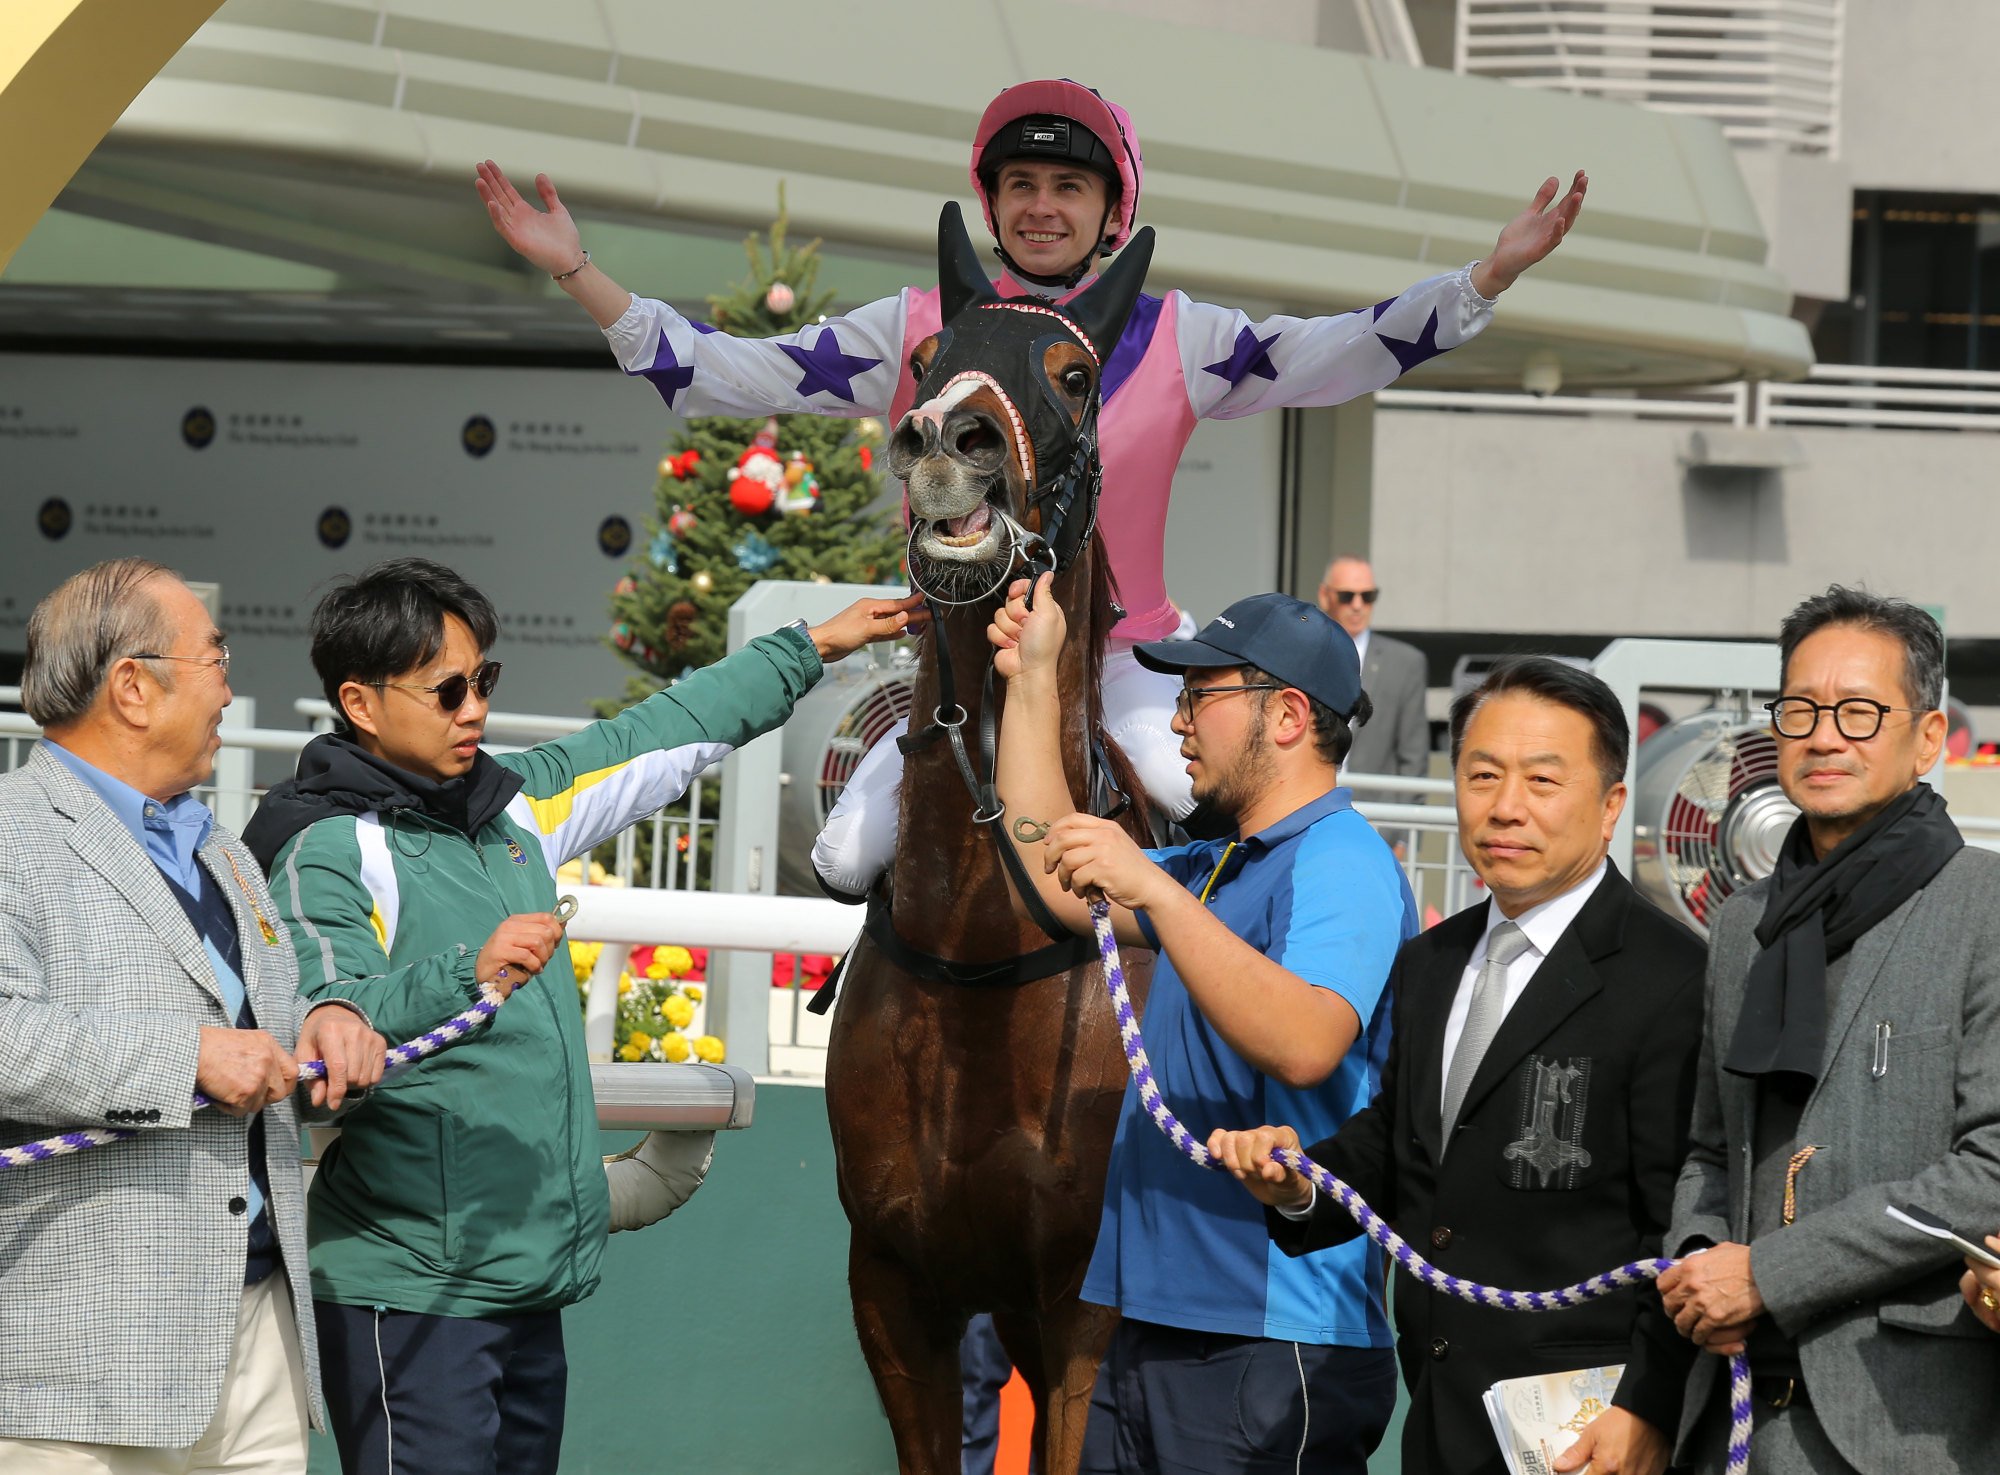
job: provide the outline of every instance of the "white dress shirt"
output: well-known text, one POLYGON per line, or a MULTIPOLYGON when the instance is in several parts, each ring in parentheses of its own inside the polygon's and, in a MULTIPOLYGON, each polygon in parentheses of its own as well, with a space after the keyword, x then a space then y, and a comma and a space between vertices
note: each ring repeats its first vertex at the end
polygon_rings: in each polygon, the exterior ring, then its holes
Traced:
POLYGON ((1372 632, 1372 626, 1366 628, 1358 635, 1351 637, 1356 648, 1359 663, 1364 669, 1372 632))
MULTIPOLYGON (((1486 961, 1488 943, 1501 922, 1512 920, 1524 934, 1529 945, 1507 967, 1500 1018, 1503 1022, 1561 935, 1568 929, 1608 872, 1603 860, 1583 882, 1509 920, 1495 898, 1489 898, 1487 924, 1466 965, 1448 1012, 1443 1039, 1443 1076, 1449 1077, 1451 1063, 1468 1018, 1476 981, 1486 961)), ((1443 1086, 1441 1077, 1439 1105, 1443 1108, 1443 1086)))

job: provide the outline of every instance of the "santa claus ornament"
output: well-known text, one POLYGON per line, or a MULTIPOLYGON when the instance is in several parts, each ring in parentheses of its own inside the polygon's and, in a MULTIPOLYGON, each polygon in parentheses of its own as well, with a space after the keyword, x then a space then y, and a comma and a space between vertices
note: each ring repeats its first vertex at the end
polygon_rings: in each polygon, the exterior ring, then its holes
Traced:
POLYGON ((750 517, 760 516, 771 510, 785 484, 785 464, 776 449, 778 427, 776 417, 771 417, 728 472, 728 493, 732 505, 740 514, 750 517))

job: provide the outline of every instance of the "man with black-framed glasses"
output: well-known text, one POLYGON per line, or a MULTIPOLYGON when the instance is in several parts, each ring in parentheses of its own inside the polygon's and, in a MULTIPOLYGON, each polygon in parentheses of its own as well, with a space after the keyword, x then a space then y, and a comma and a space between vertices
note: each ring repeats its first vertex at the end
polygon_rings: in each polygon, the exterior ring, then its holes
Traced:
MULTIPOLYGON (((1294 1112, 1326 1136, 1372 1100, 1387 1051, 1387 980, 1397 948, 1418 926, 1411 892, 1391 853, 1338 784, 1338 764, 1370 707, 1354 646, 1322 611, 1282 593, 1236 601, 1190 640, 1138 644, 1137 661, 1183 682, 1173 722, 1197 802, 1227 833, 1181 846, 1143 851, 1118 824, 1077 811, 1063 778, 1054 672, 1067 627, 1045 581, 1029 611, 1023 580, 994 619, 995 668, 1008 682, 996 773, 1009 835, 1022 816, 1050 823, 1028 866, 1049 909, 1075 932, 1091 933, 1084 894, 1105 895, 1121 942, 1161 950, 1143 1009, 1152 1075, 1179 1115, 1201 1127, 1250 1128, 1275 1109, 1294 1112)), ((1395 1371, 1383 1306, 1382 1257, 1362 1241, 1296 1261, 1273 1252, 1260 1208, 1224 1175, 1195 1171, 1154 1127, 1135 1089, 1127 1089, 1109 1166, 1098 1239, 1080 1295, 1121 1312, 1093 1397, 1081 1469, 1088 1475, 1201 1470, 1212 1475, 1260 1475, 1302 1467, 1337 1475, 1361 1475, 1394 1409, 1395 1371)))
MULTIPOLYGON (((1375 707, 1370 723, 1356 731, 1354 743, 1344 765, 1347 772, 1423 777, 1428 772, 1431 749, 1430 729, 1425 707, 1428 673, 1427 660, 1417 648, 1372 628, 1381 590, 1369 561, 1355 554, 1340 554, 1329 563, 1318 591, 1318 604, 1353 641, 1361 662, 1362 683, 1375 707)), ((1396 793, 1375 797, 1417 801, 1421 796, 1396 793)))
MULTIPOLYGON (((303 749, 296 778, 269 791, 244 838, 270 875, 307 998, 350 1000, 397 1041, 429 1031, 492 987, 507 995, 543 971, 562 944, 553 879, 559 867, 678 797, 702 768, 785 719, 828 662, 906 628, 914 600, 862 599, 820 626, 779 629, 608 720, 522 752, 491 756, 480 745, 501 666, 487 656, 500 631, 493 603, 451 569, 418 557, 380 563, 328 593, 312 614, 312 662, 342 726, 303 749)), ((550 1475, 557 1469, 567 1388, 560 1311, 596 1289, 607 1229, 649 1223, 691 1193, 707 1167, 702 1133, 648 1141, 639 1158, 603 1163, 580 1014, 564 957, 559 985, 528 988, 474 1038, 377 1089, 322 1161, 309 1197, 312 1274, 329 1416, 346 1475, 477 1472, 550 1475), (610 1186, 655 1175, 674 1191, 647 1214, 613 1214, 610 1186)))
POLYGON ((1796 606, 1781 625, 1781 694, 1770 705, 1782 790, 1801 811, 1770 877, 1732 896, 1712 924, 1707 1016, 1691 1133, 1666 1251, 1685 1258, 1658 1283, 1679 1329, 1702 1349, 1683 1411, 1680 1458, 1699 1470, 1721 1471, 1732 1435, 1722 1357, 1747 1348, 1753 1376, 1752 1475, 1987 1468, 2000 1441, 2000 1343, 1987 1337, 1960 1295, 1958 1252, 1885 1214, 1887 1206, 1921 1209, 1973 1234, 2000 1219, 2000 856, 1964 845, 1939 793, 1924 782, 1945 742, 1942 634, 1932 617, 1905 601, 1836 585, 1796 606))

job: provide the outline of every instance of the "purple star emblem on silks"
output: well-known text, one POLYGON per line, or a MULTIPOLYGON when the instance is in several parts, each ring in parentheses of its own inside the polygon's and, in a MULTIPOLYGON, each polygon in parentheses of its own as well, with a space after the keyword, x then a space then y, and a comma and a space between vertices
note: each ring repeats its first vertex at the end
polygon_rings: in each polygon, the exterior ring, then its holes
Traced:
POLYGON ((1233 387, 1252 374, 1273 381, 1277 378, 1277 371, 1269 356, 1269 348, 1281 337, 1281 332, 1259 339, 1251 327, 1246 326, 1239 331, 1228 359, 1204 366, 1204 371, 1226 379, 1233 387))
POLYGON ((642 375, 658 390, 669 409, 674 408, 675 394, 691 386, 695 371, 692 363, 685 365, 680 364, 666 335, 662 333, 659 348, 652 366, 642 371, 642 375))
POLYGON ((823 391, 852 403, 856 400, 851 388, 851 379, 879 365, 882 359, 850 355, 841 350, 833 329, 825 327, 818 335, 810 348, 784 343, 777 345, 805 371, 797 387, 800 394, 807 397, 823 391))
MULTIPOLYGON (((1398 361, 1401 372, 1407 372, 1422 363, 1439 355, 1442 351, 1435 342, 1439 325, 1438 312, 1433 309, 1423 329, 1415 340, 1409 341, 1393 338, 1377 330, 1378 339, 1398 361)), ((1380 308, 1376 313, 1379 320, 1380 308)))

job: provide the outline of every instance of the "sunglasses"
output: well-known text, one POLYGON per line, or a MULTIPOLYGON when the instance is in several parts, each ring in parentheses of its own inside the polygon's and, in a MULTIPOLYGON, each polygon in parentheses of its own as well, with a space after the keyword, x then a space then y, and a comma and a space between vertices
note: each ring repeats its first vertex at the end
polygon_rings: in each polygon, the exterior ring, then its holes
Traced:
POLYGON ((469 694, 475 692, 482 700, 490 697, 495 689, 502 669, 502 662, 486 661, 472 675, 456 674, 435 685, 421 686, 406 683, 378 682, 369 684, 379 689, 391 687, 435 696, 441 709, 448 713, 456 713, 465 703, 469 694))
POLYGON ((1338 590, 1330 591, 1338 604, 1344 606, 1357 601, 1370 606, 1376 603, 1380 592, 1377 587, 1365 590, 1338 590))

